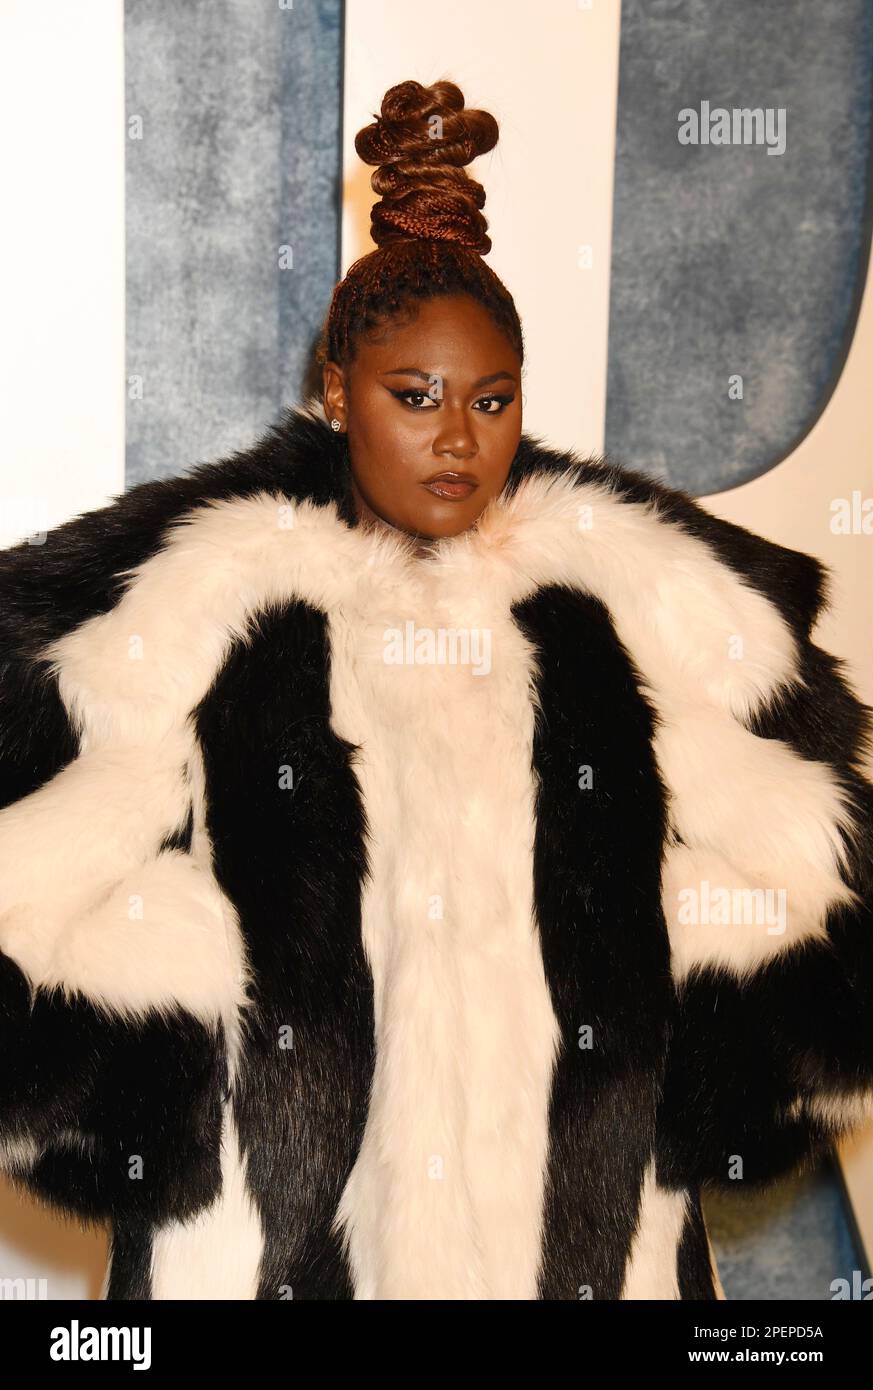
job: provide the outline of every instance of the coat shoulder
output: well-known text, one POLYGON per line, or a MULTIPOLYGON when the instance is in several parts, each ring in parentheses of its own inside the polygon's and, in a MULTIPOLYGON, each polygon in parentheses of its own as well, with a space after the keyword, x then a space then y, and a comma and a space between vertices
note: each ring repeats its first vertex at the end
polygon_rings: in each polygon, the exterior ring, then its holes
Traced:
POLYGON ((552 448, 535 436, 524 434, 510 474, 509 486, 512 491, 531 473, 573 475, 581 483, 593 483, 623 503, 644 505, 661 523, 677 527, 707 546, 714 558, 772 602, 799 640, 806 640, 819 616, 829 605, 831 593, 830 573, 826 565, 814 555, 774 542, 744 527, 715 516, 687 491, 670 486, 646 472, 628 468, 605 454, 585 456, 552 448))
POLYGON ((187 513, 215 502, 269 492, 323 503, 342 496, 343 463, 340 446, 325 422, 306 409, 287 409, 251 448, 193 466, 179 475, 139 483, 100 508, 80 514, 45 534, 0 550, 0 808, 38 788, 78 754, 79 734, 60 694, 58 676, 49 655, 52 647, 91 619, 113 611, 126 590, 129 575, 157 555, 168 542, 171 526, 187 513))
POLYGON ((34 660, 41 649, 90 618, 109 611, 122 595, 126 573, 153 557, 166 541, 168 529, 185 513, 216 501, 248 497, 260 492, 281 493, 297 500, 309 498, 318 506, 332 501, 348 506, 344 484, 342 444, 311 408, 289 408, 252 446, 213 461, 197 463, 180 474, 139 483, 101 507, 76 516, 46 533, 39 544, 32 537, 0 551, 0 662, 14 656, 34 660))

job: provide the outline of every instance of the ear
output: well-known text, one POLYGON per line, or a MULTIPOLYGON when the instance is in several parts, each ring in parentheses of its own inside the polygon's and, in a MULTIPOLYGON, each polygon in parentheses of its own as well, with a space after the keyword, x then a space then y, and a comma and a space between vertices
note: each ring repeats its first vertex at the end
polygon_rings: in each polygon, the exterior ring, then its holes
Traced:
POLYGON ((344 432, 347 427, 347 395, 344 372, 341 366, 335 362, 328 360, 323 364, 323 401, 325 414, 328 421, 337 418, 344 432))

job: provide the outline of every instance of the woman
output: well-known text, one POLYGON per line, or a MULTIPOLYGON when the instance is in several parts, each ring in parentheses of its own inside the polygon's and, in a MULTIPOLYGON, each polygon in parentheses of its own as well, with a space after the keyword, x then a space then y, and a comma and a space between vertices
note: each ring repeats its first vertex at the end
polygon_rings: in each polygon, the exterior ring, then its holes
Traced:
POLYGON ((393 87, 356 148, 375 165, 374 251, 335 289, 322 350, 325 413, 294 409, 251 451, 150 484, 0 556, 3 658, 0 688, 0 939, 3 999, 2 1162, 17 1184, 112 1231, 110 1299, 711 1299, 722 1295, 700 1211, 702 1184, 759 1186, 807 1161, 869 1113, 873 1084, 873 789, 860 770, 870 735, 869 712, 809 633, 825 599, 821 563, 710 516, 689 497, 640 474, 550 449, 521 432, 522 334, 511 298, 488 267, 482 191, 462 167, 496 143, 496 123, 447 82, 393 87))

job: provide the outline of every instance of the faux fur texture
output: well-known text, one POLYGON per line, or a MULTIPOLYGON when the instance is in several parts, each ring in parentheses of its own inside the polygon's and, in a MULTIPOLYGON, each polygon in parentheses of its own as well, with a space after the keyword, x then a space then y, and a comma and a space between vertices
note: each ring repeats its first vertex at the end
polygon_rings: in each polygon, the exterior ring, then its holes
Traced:
POLYGON ((0 552, 0 1028, 7 1065, 0 1093, 0 1164, 44 1199, 113 1227, 109 1298, 671 1299, 723 1297, 698 1203, 701 1184, 770 1181, 870 1114, 873 1094, 873 789, 862 773, 872 726, 843 669, 809 634, 828 597, 821 564, 710 516, 689 497, 603 460, 579 460, 524 436, 505 489, 472 530, 415 556, 408 540, 355 525, 342 443, 313 412, 292 411, 252 450, 137 489, 29 544, 0 552))

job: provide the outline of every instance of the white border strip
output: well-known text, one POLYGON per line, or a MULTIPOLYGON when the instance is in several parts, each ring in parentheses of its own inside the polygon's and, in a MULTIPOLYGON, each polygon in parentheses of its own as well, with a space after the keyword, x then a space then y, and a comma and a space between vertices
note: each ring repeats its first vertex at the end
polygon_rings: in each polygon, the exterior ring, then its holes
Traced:
POLYGON ((60 523, 77 512, 97 507, 125 487, 124 317, 125 241, 125 142, 123 0, 91 0, 91 4, 70 5, 68 0, 4 0, 0 10, 0 128, 4 133, 4 216, 0 225, 0 302, 3 306, 3 331, 0 337, 0 546, 60 523))

